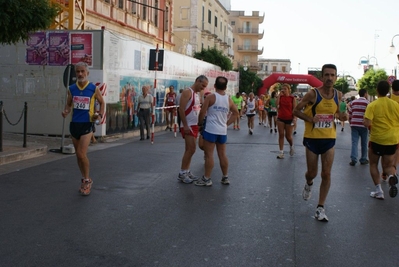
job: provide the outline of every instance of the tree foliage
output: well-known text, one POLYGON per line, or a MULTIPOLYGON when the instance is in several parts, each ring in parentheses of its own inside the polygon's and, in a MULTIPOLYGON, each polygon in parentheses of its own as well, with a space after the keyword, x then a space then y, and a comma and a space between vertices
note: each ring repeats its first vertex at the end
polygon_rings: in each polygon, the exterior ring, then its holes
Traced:
POLYGON ((227 71, 228 71, 232 70, 233 66, 231 60, 220 51, 215 48, 210 48, 212 49, 204 49, 199 52, 194 53, 194 58, 205 61, 212 64, 219 66, 222 70, 227 71))
POLYGON ((369 69, 363 76, 363 77, 359 79, 357 84, 359 89, 366 89, 369 95, 374 96, 376 96, 377 92, 376 91, 377 85, 379 81, 384 80, 386 81, 388 78, 388 76, 384 69, 373 70, 375 69, 369 69))
POLYGON ((241 67, 238 69, 240 77, 239 84, 239 91, 248 94, 252 92, 257 95, 258 89, 262 87, 263 83, 262 79, 257 76, 256 72, 253 72, 249 70, 249 69, 245 71, 243 67, 241 67))
POLYGON ((350 91, 349 86, 349 84, 347 80, 343 78, 339 78, 336 82, 334 86, 337 90, 342 92, 342 95, 344 95, 350 91))
POLYGON ((0 25, 1 30, 0 33, 0 44, 14 44, 20 41, 28 40, 30 32, 48 29, 55 18, 59 10, 59 6, 50 4, 50 0, 0 0, 0 18, 1 16, 0 25))

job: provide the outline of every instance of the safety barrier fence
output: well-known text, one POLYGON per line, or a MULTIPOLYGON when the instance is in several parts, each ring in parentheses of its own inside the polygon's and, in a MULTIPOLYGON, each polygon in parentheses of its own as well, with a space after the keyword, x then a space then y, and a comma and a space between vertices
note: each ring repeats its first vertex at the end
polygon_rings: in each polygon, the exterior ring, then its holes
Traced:
POLYGON ((3 115, 6 120, 11 126, 15 126, 19 124, 23 118, 24 127, 23 130, 23 147, 27 147, 27 113, 28 109, 27 102, 24 102, 24 107, 19 118, 15 123, 11 122, 10 118, 8 117, 3 105, 3 101, 0 101, 0 152, 3 152, 3 115))

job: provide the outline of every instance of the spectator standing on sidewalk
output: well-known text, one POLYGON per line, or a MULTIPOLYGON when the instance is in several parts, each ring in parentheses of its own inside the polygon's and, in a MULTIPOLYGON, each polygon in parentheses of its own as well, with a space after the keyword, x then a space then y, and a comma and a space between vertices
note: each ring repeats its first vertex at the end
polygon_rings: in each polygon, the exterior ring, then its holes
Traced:
POLYGON ((146 128, 147 139, 151 138, 150 137, 150 119, 151 111, 154 107, 153 106, 153 98, 148 92, 150 88, 146 85, 142 87, 142 93, 143 94, 138 97, 138 103, 137 110, 138 116, 140 123, 140 141, 144 140, 144 124, 146 128))
POLYGON ((368 133, 368 129, 364 125, 364 114, 366 109, 369 102, 367 98, 368 96, 366 89, 359 89, 359 98, 354 100, 350 102, 348 110, 349 120, 350 125, 351 129, 351 143, 352 143, 350 156, 351 160, 349 164, 352 166, 356 165, 358 158, 358 150, 359 136, 361 140, 361 156, 359 160, 360 164, 364 165, 369 163, 367 157, 368 133))
POLYGON ((83 62, 80 62, 75 65, 75 70, 77 78, 77 82, 69 87, 66 103, 62 115, 65 119, 72 111, 72 119, 70 123, 70 131, 77 158, 78 164, 82 177, 79 192, 81 195, 86 196, 90 194, 93 181, 89 175, 90 167, 89 160, 87 156, 87 151, 92 137, 93 123, 99 116, 101 119, 104 113, 105 104, 100 91, 97 86, 88 81, 89 69, 87 64, 83 62), (100 107, 98 113, 95 113, 95 101, 96 99, 100 107))
POLYGON ((203 139, 203 149, 205 153, 205 172, 201 179, 195 182, 195 185, 200 186, 212 186, 211 174, 214 164, 214 157, 213 157, 215 146, 216 147, 222 174, 221 184, 227 185, 230 183, 228 177, 228 159, 226 153, 227 131, 227 127, 236 120, 239 114, 236 104, 230 99, 226 92, 228 80, 222 76, 216 78, 214 86, 216 93, 208 95, 205 99, 199 115, 199 126, 204 127, 202 135, 203 139), (203 125, 205 118, 206 115, 206 124, 203 125), (227 117, 231 111, 231 117, 227 117))
POLYGON ((321 158, 321 180, 318 203, 315 214, 315 218, 319 221, 327 222, 328 219, 325 213, 324 205, 331 185, 331 170, 334 159, 336 136, 336 129, 334 121, 336 113, 338 113, 338 117, 341 122, 347 120, 347 114, 339 110, 339 101, 342 97, 342 93, 333 88, 337 78, 337 69, 335 65, 331 64, 326 64, 322 66, 321 79, 324 84, 320 87, 309 91, 298 104, 294 110, 294 115, 305 121, 305 128, 303 144, 306 148, 306 154, 307 170, 305 174, 306 181, 302 195, 304 200, 309 200, 311 196, 311 192, 313 184, 313 179, 317 176, 319 155, 321 158))
POLYGON ((384 199, 384 193, 381 187, 381 183, 378 165, 380 158, 383 171, 388 176, 389 190, 390 197, 395 197, 398 192, 396 185, 398 182, 394 167, 395 155, 399 142, 399 104, 387 97, 390 87, 389 83, 386 81, 380 81, 377 85, 377 93, 378 99, 372 102, 367 106, 364 118, 364 125, 367 127, 371 127, 370 134, 369 150, 368 154, 370 163, 370 172, 376 189, 370 193, 371 198, 384 199))
POLYGON ((178 175, 178 180, 183 183, 191 183, 196 180, 198 180, 198 177, 192 174, 190 170, 191 159, 196 150, 196 140, 198 136, 198 117, 201 107, 200 98, 199 93, 207 87, 208 83, 208 79, 205 75, 201 75, 196 78, 194 83, 191 87, 184 90, 181 94, 179 102, 180 127, 180 131, 185 141, 185 151, 183 155, 181 165, 181 169, 178 175))

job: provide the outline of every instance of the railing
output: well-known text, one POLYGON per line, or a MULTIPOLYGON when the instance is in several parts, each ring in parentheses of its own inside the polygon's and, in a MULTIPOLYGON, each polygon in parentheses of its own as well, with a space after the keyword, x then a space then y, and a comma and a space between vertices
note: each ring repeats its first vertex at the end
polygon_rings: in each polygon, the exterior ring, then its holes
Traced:
POLYGON ((22 118, 24 118, 24 122, 23 141, 23 147, 27 147, 27 110, 28 110, 27 106, 27 102, 25 102, 24 107, 18 120, 16 123, 12 123, 8 117, 6 112, 3 107, 3 103, 4 102, 0 101, 0 152, 4 151, 3 150, 3 115, 8 123, 13 126, 15 126, 20 122, 22 118))

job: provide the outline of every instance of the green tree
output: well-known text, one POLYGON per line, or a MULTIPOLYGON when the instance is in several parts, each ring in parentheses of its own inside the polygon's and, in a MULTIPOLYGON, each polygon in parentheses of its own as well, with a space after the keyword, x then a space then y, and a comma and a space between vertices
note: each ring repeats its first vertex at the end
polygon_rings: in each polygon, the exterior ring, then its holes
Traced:
POLYGON ((48 29, 55 18, 59 10, 59 6, 51 4, 49 0, 0 0, 0 18, 1 16, 0 25, 1 30, 0 33, 0 44, 14 44, 20 41, 25 41, 29 39, 29 34, 35 31, 48 29))
POLYGON ((204 49, 199 52, 194 53, 194 58, 205 61, 212 64, 219 66, 222 70, 227 71, 228 71, 232 70, 233 66, 231 60, 220 51, 215 48, 210 48, 212 49, 204 49))
POLYGON ((387 80, 388 76, 384 69, 380 69, 376 70, 372 69, 369 69, 363 76, 363 77, 359 79, 357 84, 359 89, 366 89, 369 95, 374 96, 377 94, 376 89, 378 82, 382 80, 387 80))
POLYGON ((257 95, 258 89, 262 87, 263 83, 262 79, 259 78, 256 73, 249 70, 250 69, 246 70, 243 69, 245 68, 241 67, 236 71, 238 71, 240 75, 239 86, 239 91, 248 94, 252 92, 257 95))
POLYGON ((339 91, 341 91, 343 95, 344 95, 350 91, 349 86, 349 84, 346 79, 342 78, 341 78, 337 79, 337 80, 334 86, 334 88, 335 88, 339 91))

